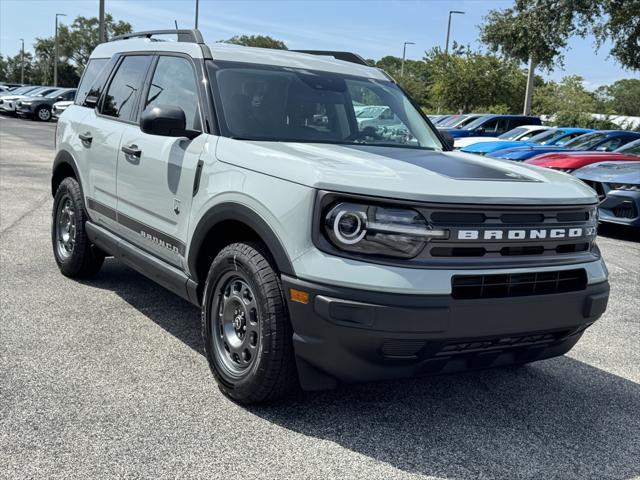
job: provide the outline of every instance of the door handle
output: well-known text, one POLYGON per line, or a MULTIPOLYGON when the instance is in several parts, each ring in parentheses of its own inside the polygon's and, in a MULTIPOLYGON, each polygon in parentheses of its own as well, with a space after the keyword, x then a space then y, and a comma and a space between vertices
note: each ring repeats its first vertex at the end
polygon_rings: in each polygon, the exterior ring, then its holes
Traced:
POLYGON ((93 138, 90 132, 87 132, 83 134, 79 134, 79 137, 81 141, 84 145, 85 147, 89 147, 91 145, 93 138))
POLYGON ((125 153, 125 156, 130 157, 134 157, 137 159, 139 159, 141 155, 142 151, 134 144, 128 146, 124 146, 120 149, 125 153))

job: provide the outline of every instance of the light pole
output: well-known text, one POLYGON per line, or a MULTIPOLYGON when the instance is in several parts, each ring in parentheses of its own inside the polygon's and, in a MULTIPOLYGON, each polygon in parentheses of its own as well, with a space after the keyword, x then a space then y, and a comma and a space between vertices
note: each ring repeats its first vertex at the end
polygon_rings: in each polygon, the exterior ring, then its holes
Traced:
POLYGON ((404 75, 404 67, 406 56, 406 46, 409 45, 415 45, 415 43, 413 42, 404 42, 403 49, 403 54, 401 66, 401 71, 400 76, 403 77, 404 75))
POLYGON ((195 0, 195 29, 198 29, 198 25, 199 9, 199 0, 195 0))
POLYGON ((103 43, 106 41, 105 34, 105 7, 104 0, 99 0, 99 36, 98 43, 103 43))
POLYGON ((58 16, 66 16, 66 14, 56 13, 55 18, 55 46, 54 51, 55 49, 54 57, 55 55, 54 62, 54 75, 53 86, 57 88, 57 83, 58 51, 58 16))
POLYGON ((445 49, 445 54, 448 54, 449 43, 451 26, 451 22, 452 14, 465 14, 465 12, 463 11, 449 11, 448 24, 445 49))
POLYGON ((24 84, 24 40, 25 39, 21 38, 20 39, 22 43, 21 52, 21 79, 20 83, 23 84, 24 84))

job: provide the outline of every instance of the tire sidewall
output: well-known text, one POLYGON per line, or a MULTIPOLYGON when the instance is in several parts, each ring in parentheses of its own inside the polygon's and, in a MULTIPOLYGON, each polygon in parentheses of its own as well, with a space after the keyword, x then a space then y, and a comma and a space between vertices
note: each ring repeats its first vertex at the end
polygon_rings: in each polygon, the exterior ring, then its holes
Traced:
POLYGON ((266 336, 270 329, 269 307, 266 301, 264 290, 256 279, 259 277, 259 273, 254 269, 252 264, 242 255, 227 252, 221 256, 216 257, 209 272, 203 297, 202 320, 206 355, 213 374, 218 382, 233 396, 244 396, 246 392, 250 392, 259 389, 265 364, 268 360, 269 350, 266 336), (215 350, 212 323, 212 315, 216 315, 218 308, 218 294, 215 290, 219 279, 227 272, 234 272, 243 278, 250 286, 257 300, 258 312, 258 320, 260 324, 260 340, 257 351, 257 357, 248 369, 239 377, 230 376, 218 360, 218 354, 215 350), (237 395, 232 394, 237 391, 237 395))

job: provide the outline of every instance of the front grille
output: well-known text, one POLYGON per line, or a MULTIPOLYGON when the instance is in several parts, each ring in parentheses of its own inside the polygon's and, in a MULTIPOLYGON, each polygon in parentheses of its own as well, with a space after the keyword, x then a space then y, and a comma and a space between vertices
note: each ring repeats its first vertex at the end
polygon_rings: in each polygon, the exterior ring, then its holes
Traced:
POLYGON ((563 332, 545 333, 513 336, 499 337, 479 340, 456 342, 446 344, 437 352, 435 356, 450 356, 465 355, 477 353, 500 352, 511 349, 545 347, 549 346, 567 336, 570 331, 561 331, 563 332))
POLYGON ((470 207, 424 208, 419 209, 435 230, 440 228, 451 231, 448 239, 432 239, 424 252, 424 257, 439 258, 475 257, 498 258, 521 256, 534 257, 539 256, 552 257, 589 251, 595 234, 595 210, 594 206, 572 207, 516 207, 468 206, 470 207), (569 235, 570 228, 579 235, 569 235), (557 236, 552 236, 552 232, 564 232, 557 236))
POLYGON ((381 351, 384 356, 398 358, 415 358, 423 347, 425 346, 426 342, 425 340, 406 339, 388 339, 383 342, 381 349, 381 351))
POLYGON ((512 274, 455 275, 452 280, 452 296, 456 299, 468 299, 501 298, 561 293, 584 290, 587 284, 587 277, 584 269, 576 269, 546 272, 539 272, 512 274))

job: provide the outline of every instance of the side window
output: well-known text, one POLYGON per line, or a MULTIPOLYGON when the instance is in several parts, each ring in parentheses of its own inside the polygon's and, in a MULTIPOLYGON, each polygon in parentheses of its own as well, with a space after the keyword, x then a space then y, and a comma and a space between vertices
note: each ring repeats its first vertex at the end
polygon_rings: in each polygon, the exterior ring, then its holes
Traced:
POLYGON ((144 108, 153 105, 168 105, 181 107, 185 113, 186 119, 186 129, 201 131, 197 85, 193 67, 187 59, 173 56, 160 56, 151 83, 144 108))
POLYGON ((599 145, 596 149, 598 151, 604 151, 609 152, 615 150, 625 144, 628 140, 624 137, 617 137, 608 140, 599 145))
POLYGON ((96 79, 109 60, 105 58, 99 59, 90 59, 86 67, 77 91, 76 104, 82 105, 96 79))
POLYGON ((101 108, 101 114, 126 120, 133 120, 133 114, 135 105, 145 76, 151 61, 151 57, 142 55, 126 56, 120 64, 107 89, 101 108))
POLYGON ((63 94, 63 98, 68 101, 70 100, 74 100, 74 99, 76 92, 77 91, 68 91, 63 94))
POLYGON ((493 118, 483 123, 480 127, 486 132, 495 132, 497 129, 499 121, 499 118, 493 118))

